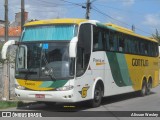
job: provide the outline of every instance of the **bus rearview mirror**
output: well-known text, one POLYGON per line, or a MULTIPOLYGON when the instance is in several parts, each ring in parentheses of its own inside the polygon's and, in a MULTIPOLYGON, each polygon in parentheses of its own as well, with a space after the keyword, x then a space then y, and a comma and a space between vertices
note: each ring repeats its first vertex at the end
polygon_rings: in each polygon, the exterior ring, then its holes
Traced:
POLYGON ((73 40, 70 41, 69 50, 69 57, 76 57, 76 52, 77 48, 76 50, 78 38, 76 37, 75 37, 71 39, 73 40))

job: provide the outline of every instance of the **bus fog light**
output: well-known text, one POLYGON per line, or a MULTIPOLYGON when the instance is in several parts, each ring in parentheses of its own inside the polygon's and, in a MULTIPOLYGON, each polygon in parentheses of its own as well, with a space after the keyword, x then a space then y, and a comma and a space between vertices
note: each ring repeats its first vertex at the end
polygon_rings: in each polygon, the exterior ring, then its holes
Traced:
POLYGON ((15 88, 17 89, 24 90, 25 88, 25 87, 15 84, 15 88))
POLYGON ((67 98, 67 96, 64 96, 64 98, 67 98))
POLYGON ((58 91, 65 91, 73 89, 73 86, 69 85, 70 86, 65 86, 55 89, 58 91))

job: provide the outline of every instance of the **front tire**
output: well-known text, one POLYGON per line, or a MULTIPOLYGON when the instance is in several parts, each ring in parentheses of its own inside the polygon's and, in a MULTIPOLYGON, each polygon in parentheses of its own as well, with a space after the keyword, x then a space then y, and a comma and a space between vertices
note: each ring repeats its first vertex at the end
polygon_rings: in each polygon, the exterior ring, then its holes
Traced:
POLYGON ((100 85, 101 84, 97 84, 94 91, 94 97, 91 101, 91 107, 95 108, 93 107, 99 107, 100 105, 101 104, 103 91, 100 85))

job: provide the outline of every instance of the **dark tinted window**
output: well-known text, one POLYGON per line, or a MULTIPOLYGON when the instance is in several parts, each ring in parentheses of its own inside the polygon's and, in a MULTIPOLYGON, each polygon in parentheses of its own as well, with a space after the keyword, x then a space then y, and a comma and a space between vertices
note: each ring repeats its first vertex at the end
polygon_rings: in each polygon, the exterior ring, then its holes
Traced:
POLYGON ((153 56, 158 56, 158 44, 154 42, 150 41, 144 39, 129 35, 115 31, 108 29, 97 27, 95 25, 93 35, 93 50, 105 50, 113 52, 117 52, 130 54, 141 55, 155 57, 153 56))
POLYGON ((104 50, 104 43, 105 37, 104 30, 96 27, 94 25, 93 30, 93 51, 100 51, 104 50))
POLYGON ((76 72, 77 76, 81 76, 86 70, 89 62, 91 51, 91 25, 89 24, 82 24, 80 27, 78 39, 77 50, 77 62, 76 66, 77 64, 76 70, 77 68, 76 72))

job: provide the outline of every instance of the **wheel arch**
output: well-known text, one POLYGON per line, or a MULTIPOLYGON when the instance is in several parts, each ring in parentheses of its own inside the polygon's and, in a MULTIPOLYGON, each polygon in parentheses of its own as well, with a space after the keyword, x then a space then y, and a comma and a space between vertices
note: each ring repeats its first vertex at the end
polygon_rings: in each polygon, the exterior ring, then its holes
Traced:
POLYGON ((141 82, 140 89, 141 89, 144 82, 148 83, 147 82, 147 80, 148 80, 146 76, 143 76, 141 80, 141 82))
POLYGON ((95 79, 92 89, 92 100, 94 97, 94 91, 97 84, 101 84, 100 85, 103 91, 103 97, 104 95, 105 89, 103 79, 100 77, 99 77, 95 79))
POLYGON ((153 82, 153 79, 151 75, 150 77, 149 75, 147 83, 151 82, 149 83, 151 83, 151 89, 153 85, 152 86, 153 82))
POLYGON ((148 82, 152 81, 151 82, 152 84, 153 81, 152 76, 149 76, 148 78, 148 82))

